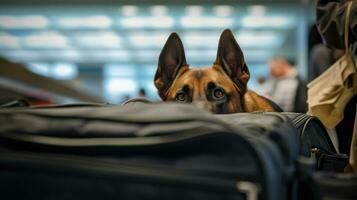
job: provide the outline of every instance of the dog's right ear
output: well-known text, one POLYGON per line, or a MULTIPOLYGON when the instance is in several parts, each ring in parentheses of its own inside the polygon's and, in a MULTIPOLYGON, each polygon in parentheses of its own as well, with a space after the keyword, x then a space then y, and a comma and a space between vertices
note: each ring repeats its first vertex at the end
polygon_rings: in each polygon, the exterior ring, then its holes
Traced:
POLYGON ((154 83, 159 92, 159 96, 164 100, 166 99, 166 93, 178 74, 179 70, 183 67, 188 67, 185 56, 184 48, 182 42, 177 33, 172 33, 167 40, 161 52, 159 57, 158 66, 154 79, 154 83))

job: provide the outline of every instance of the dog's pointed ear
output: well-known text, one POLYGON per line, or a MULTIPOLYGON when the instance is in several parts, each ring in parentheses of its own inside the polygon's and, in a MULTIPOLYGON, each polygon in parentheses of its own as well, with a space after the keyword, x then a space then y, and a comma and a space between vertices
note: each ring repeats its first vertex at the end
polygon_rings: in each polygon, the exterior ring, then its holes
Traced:
POLYGON ((233 33, 228 29, 223 31, 220 37, 219 42, 216 61, 215 60, 215 64, 220 66, 236 85, 242 89, 246 89, 247 85, 250 75, 248 68, 245 62, 243 53, 240 47, 234 37, 233 33))
POLYGON ((184 48, 182 42, 177 33, 172 33, 167 40, 160 54, 158 62, 158 67, 154 79, 154 83, 159 92, 159 96, 165 101, 166 92, 169 88, 177 75, 179 71, 182 67, 188 67, 185 56, 184 48))

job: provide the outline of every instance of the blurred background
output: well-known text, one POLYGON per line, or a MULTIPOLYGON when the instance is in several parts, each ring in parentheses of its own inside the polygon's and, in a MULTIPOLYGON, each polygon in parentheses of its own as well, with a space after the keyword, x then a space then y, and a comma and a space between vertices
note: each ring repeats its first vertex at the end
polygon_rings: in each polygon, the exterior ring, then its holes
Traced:
POLYGON ((189 65, 193 67, 202 66, 211 66, 215 59, 219 36, 226 27, 232 29, 243 51, 252 76, 249 85, 251 89, 259 91, 259 78, 269 77, 268 61, 275 56, 283 56, 293 63, 302 79, 306 80, 308 67, 310 30, 315 21, 314 2, 309 0, 243 0, 229 1, 219 0, 201 1, 191 0, 171 1, 147 0, 143 1, 101 0, 1 0, 0 5, 0 93, 17 95, 25 97, 35 104, 87 102, 100 102, 119 103, 129 98, 139 96, 139 90, 144 90, 146 96, 153 100, 159 100, 153 80, 160 51, 171 32, 177 32, 183 41, 189 65))

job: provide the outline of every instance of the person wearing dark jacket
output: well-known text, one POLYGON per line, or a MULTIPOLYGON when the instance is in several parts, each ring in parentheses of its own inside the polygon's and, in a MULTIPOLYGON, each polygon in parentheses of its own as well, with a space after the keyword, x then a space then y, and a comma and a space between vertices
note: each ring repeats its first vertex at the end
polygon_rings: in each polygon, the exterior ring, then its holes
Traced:
MULTIPOLYGON (((347 4, 345 3, 350 0, 318 0, 316 5, 317 25, 319 31, 328 47, 332 48, 345 49, 344 40, 345 33, 344 32, 344 24, 346 13, 347 4)), ((345 108, 344 119, 338 124, 336 128, 338 135, 340 151, 342 153, 349 154, 354 124, 354 120, 356 113, 356 108, 357 96, 354 96, 350 101, 345 108)), ((352 4, 350 16, 349 31, 349 44, 357 43, 357 0, 352 4)))
MULTIPOLYGON (((350 0, 318 0, 316 8, 317 22, 318 29, 324 40, 329 47, 340 49, 344 49, 344 21, 346 13, 346 6, 348 6, 344 3, 350 0)), ((357 0, 356 3, 353 3, 351 9, 349 28, 349 44, 353 43, 357 41, 357 0)))

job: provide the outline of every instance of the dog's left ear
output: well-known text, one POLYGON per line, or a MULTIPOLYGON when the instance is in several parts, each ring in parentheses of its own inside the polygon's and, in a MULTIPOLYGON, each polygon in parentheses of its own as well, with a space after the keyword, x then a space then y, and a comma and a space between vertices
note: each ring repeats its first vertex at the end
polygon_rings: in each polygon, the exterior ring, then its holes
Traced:
POLYGON ((225 72, 237 86, 244 90, 247 88, 247 83, 250 77, 250 74, 247 66, 245 62, 243 53, 240 47, 234 37, 233 33, 228 29, 223 31, 220 37, 217 54, 217 58, 216 59, 215 64, 221 66, 225 72))
POLYGON ((154 79, 154 83, 159 92, 159 96, 165 101, 167 91, 178 74, 181 68, 184 67, 188 68, 185 56, 184 48, 182 42, 177 33, 172 33, 167 40, 160 54, 158 63, 158 67, 154 79))

